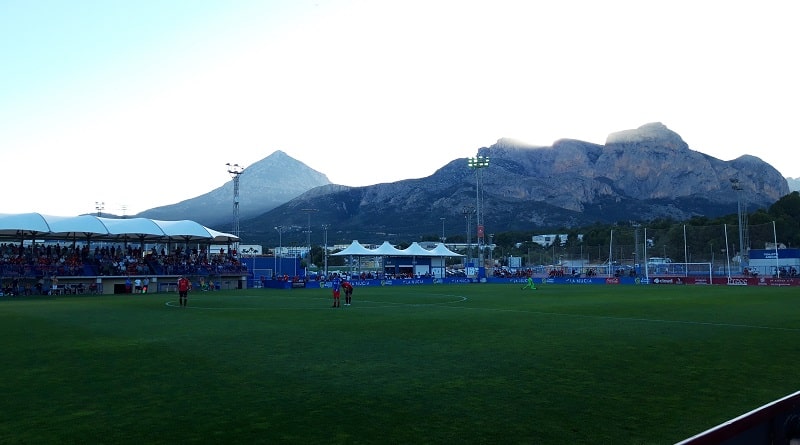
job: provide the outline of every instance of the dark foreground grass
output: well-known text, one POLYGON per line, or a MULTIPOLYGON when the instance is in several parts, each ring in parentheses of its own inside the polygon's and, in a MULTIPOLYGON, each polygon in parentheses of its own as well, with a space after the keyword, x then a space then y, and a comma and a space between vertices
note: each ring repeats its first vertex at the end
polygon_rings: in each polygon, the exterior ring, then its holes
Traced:
POLYGON ((245 290, 191 293, 189 308, 175 307, 175 294, 9 299, 0 300, 0 390, 0 443, 38 444, 49 443, 128 443, 467 444, 671 444, 799 389, 796 361, 800 334, 800 292, 791 288, 699 287, 543 286, 537 291, 521 291, 513 284, 363 288, 356 289, 354 306, 332 309, 328 290, 245 290))

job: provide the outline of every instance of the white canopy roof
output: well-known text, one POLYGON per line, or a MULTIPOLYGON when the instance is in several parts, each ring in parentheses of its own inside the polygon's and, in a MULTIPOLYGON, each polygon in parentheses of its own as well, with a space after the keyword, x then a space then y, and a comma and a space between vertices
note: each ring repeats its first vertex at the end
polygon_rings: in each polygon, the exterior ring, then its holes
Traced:
POLYGON ((397 256, 402 255, 402 251, 391 245, 388 241, 384 241, 378 248, 371 250, 374 252, 373 254, 381 256, 397 256))
POLYGON ((463 257, 464 255, 456 253, 447 248, 445 244, 441 243, 438 243, 435 248, 430 251, 437 256, 448 257, 463 257))
POLYGON ((402 256, 433 256, 431 251, 422 247, 417 242, 413 242, 410 246, 400 251, 402 256))
POLYGON ((0 235, 5 236, 28 236, 40 233, 49 233, 51 230, 45 218, 41 214, 35 213, 25 213, 23 214, 0 214, 0 235))
POLYGON ((130 238, 158 240, 179 239, 185 241, 231 242, 240 240, 234 235, 216 231, 203 226, 196 222, 187 220, 177 221, 161 221, 142 218, 116 219, 85 215, 70 217, 42 215, 38 213, 26 213, 24 214, 0 214, 0 237, 18 239, 26 238, 49 239, 84 238, 96 240, 118 240, 122 238, 130 238))
POLYGON ((120 237, 155 238, 163 238, 165 234, 163 230, 155 221, 144 218, 122 219, 97 218, 103 221, 107 228, 109 233, 120 237))
POLYGON ((435 249, 431 250, 425 249, 416 242, 413 242, 410 246, 405 249, 398 249, 391 245, 388 241, 384 241, 378 248, 372 249, 368 249, 362 245, 357 241, 353 241, 351 245, 339 252, 332 254, 331 256, 411 256, 438 257, 458 257, 463 255, 453 252, 448 249, 442 244, 438 244, 435 249))
POLYGON ((362 245, 356 240, 353 240, 351 245, 339 252, 331 254, 331 256, 346 256, 350 255, 355 256, 376 255, 372 250, 368 249, 362 245))

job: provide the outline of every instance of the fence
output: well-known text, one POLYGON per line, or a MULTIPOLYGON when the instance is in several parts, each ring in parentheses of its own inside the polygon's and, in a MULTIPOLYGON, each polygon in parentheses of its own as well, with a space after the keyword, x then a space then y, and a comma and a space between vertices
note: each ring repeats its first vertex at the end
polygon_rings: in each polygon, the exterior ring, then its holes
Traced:
POLYGON ((616 227, 605 233, 596 231, 583 234, 582 240, 570 238, 564 245, 554 245, 540 253, 538 258, 529 256, 527 264, 551 264, 550 270, 561 270, 565 273, 587 274, 592 272, 604 275, 659 273, 676 273, 667 264, 689 264, 710 263, 714 275, 749 275, 774 276, 784 272, 788 274, 799 269, 800 260, 797 249, 786 249, 774 222, 762 224, 737 226, 725 224, 702 226, 678 225, 649 227, 633 225, 616 227), (774 251, 765 262, 763 253, 756 259, 750 259, 751 251, 756 249, 774 251), (788 258, 786 252, 792 252, 788 258))

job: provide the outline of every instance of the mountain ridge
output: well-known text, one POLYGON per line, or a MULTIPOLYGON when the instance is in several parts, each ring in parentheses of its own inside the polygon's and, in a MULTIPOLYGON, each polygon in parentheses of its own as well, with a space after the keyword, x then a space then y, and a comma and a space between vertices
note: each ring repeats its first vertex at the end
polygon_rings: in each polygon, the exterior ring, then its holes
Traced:
MULTIPOLYGON (((573 139, 559 139, 550 146, 537 146, 502 137, 494 145, 479 148, 476 154, 490 158, 491 166, 481 170, 484 216, 487 231, 528 230, 532 227, 568 227, 595 222, 663 218, 683 219, 702 214, 713 215, 735 212, 737 200, 742 199, 751 206, 768 206, 789 192, 788 183, 773 167, 754 156, 745 155, 728 162, 690 149, 678 134, 657 122, 609 134, 605 144, 596 144, 573 139), (742 190, 736 192, 730 184, 733 179, 738 180, 742 190)), ((416 239, 423 233, 438 233, 447 221, 453 230, 459 219, 466 232, 465 208, 476 206, 476 172, 467 167, 467 158, 454 159, 427 177, 358 187, 331 184, 324 175, 279 151, 245 169, 241 176, 240 213, 243 241, 277 241, 276 225, 285 227, 289 234, 312 231, 318 237, 322 223, 328 225, 331 240, 369 239, 392 236, 416 239), (290 191, 276 192, 287 183, 291 184, 290 191), (264 197, 280 197, 270 201, 264 197)), ((231 208, 233 188, 231 181, 218 189, 175 205, 141 212, 140 216, 158 215, 167 220, 170 212, 179 211, 182 219, 187 215, 208 226, 226 230, 232 214, 219 209, 231 208), (197 219, 190 206, 180 207, 182 203, 212 208, 215 220, 202 213, 197 219)))
MULTIPOLYGON (((277 150, 265 158, 244 169, 239 176, 239 219, 247 219, 255 217, 300 195, 314 187, 331 184, 326 175, 310 168, 281 150, 277 150), (286 172, 295 172, 287 176, 286 172), (275 176, 281 179, 275 181, 275 176)), ((207 193, 174 204, 146 210, 136 215, 138 217, 167 220, 172 219, 186 219, 186 215, 191 215, 191 219, 210 227, 218 227, 222 230, 229 231, 232 225, 234 179, 207 193), (219 209, 230 209, 223 213, 219 209)))

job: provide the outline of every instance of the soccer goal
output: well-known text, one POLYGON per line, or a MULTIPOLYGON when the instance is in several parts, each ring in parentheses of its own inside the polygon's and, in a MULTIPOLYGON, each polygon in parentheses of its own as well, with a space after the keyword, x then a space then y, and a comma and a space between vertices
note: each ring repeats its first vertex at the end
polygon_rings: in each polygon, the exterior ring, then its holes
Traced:
POLYGON ((686 277, 690 276, 707 278, 711 283, 713 267, 711 262, 697 263, 674 263, 658 264, 648 264, 647 271, 647 277, 668 276, 682 276, 686 277))

